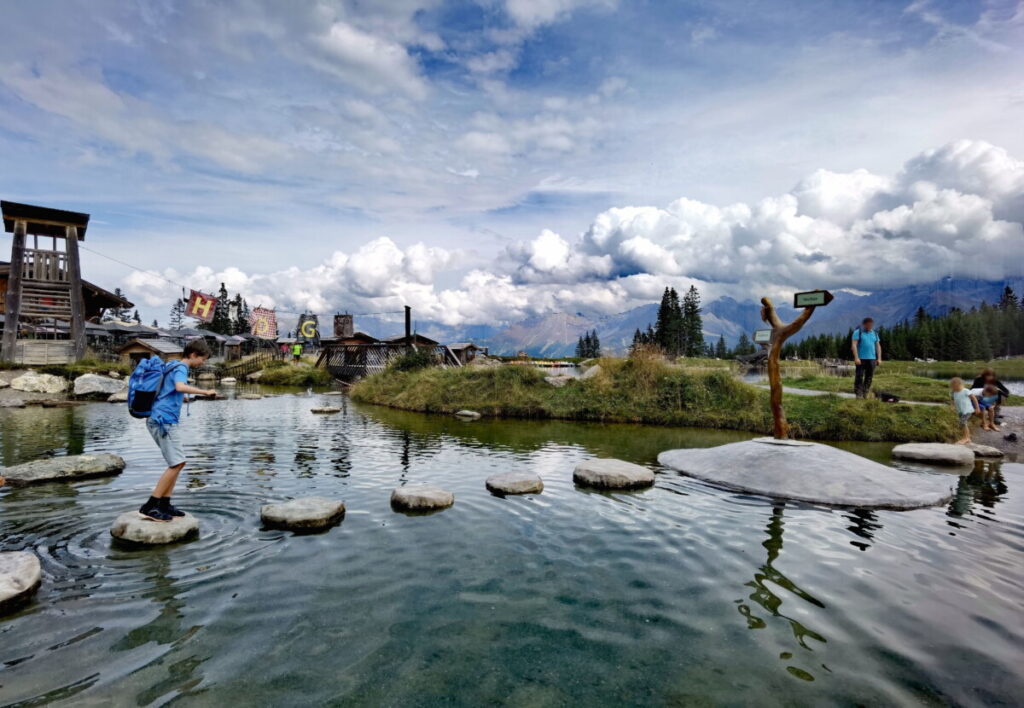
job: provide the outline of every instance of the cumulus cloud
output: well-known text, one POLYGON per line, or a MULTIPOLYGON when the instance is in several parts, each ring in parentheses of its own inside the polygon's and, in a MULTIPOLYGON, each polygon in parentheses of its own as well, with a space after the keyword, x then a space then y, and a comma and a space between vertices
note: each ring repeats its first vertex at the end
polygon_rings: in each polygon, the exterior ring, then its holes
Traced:
MULTIPOLYGON (((859 170, 841 174, 817 169, 788 192, 752 203, 718 206, 683 197, 663 207, 623 206, 600 212, 582 235, 571 239, 546 229, 533 239, 510 244, 490 265, 465 272, 456 288, 437 288, 437 278, 465 265, 464 254, 418 244, 402 249, 388 237, 373 240, 351 253, 335 252, 325 262, 309 270, 291 268, 267 274, 247 274, 233 268, 218 272, 202 266, 187 274, 164 272, 163 277, 213 291, 223 281, 254 304, 326 312, 342 309, 365 311, 395 310, 407 303, 417 309, 417 316, 450 324, 515 320, 533 314, 582 311, 609 314, 656 299, 668 283, 682 289, 695 283, 709 300, 723 294, 742 297, 819 287, 865 291, 933 281, 946 276, 979 277, 993 280, 1021 275, 1024 268, 1024 224, 1007 217, 1020 201, 1021 163, 999 148, 983 142, 960 141, 915 156, 893 177, 859 170)), ((152 274, 136 273, 125 284, 149 305, 168 304, 178 289, 152 274)))

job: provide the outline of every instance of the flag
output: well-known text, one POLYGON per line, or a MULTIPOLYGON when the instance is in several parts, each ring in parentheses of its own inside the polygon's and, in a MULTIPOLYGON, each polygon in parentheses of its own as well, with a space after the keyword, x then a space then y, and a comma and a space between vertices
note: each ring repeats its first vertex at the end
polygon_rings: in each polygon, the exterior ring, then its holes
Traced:
POLYGON ((205 323, 210 323, 213 319, 217 302, 217 296, 208 295, 191 289, 191 294, 186 307, 186 315, 200 320, 205 323))
POLYGON ((315 346, 319 346, 319 336, 318 319, 317 315, 311 314, 304 314, 299 319, 297 334, 297 338, 307 342, 313 343, 315 346))
POLYGON ((274 310, 258 307, 251 311, 249 322, 251 334, 257 337, 265 339, 277 339, 277 329, 276 314, 274 310))

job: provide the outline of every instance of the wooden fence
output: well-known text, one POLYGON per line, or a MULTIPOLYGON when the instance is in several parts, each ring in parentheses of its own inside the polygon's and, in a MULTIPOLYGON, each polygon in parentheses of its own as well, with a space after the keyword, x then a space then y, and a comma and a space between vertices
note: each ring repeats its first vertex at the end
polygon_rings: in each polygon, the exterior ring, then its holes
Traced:
POLYGON ((260 350, 248 358, 233 364, 222 367, 217 372, 221 378, 229 377, 240 378, 263 368, 271 361, 282 358, 283 356, 277 347, 260 350))
POLYGON ((72 343, 68 340, 30 340, 22 339, 16 341, 14 352, 12 359, 15 364, 32 365, 66 364, 74 361, 72 343))
MULTIPOLYGON (((384 370, 391 362, 405 354, 409 350, 406 344, 374 343, 372 344, 325 344, 317 361, 317 367, 325 367, 334 378, 344 381, 352 381, 384 370)), ((462 366, 461 362, 448 346, 438 345, 433 347, 416 347, 421 350, 427 349, 435 358, 438 365, 444 367, 455 367, 462 366)))

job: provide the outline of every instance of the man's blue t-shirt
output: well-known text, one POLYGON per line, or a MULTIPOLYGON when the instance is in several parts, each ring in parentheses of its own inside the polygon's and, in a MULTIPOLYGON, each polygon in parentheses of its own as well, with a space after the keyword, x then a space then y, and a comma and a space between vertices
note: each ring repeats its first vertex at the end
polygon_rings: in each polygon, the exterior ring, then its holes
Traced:
POLYGON ((873 360, 877 358, 876 353, 876 345, 880 340, 876 331, 865 331, 858 327, 853 334, 853 341, 858 342, 857 347, 858 357, 863 360, 868 359, 873 360))
POLYGON ((161 389, 153 403, 151 417, 154 422, 163 425, 178 424, 184 394, 175 390, 177 382, 187 383, 188 377, 188 367, 181 361, 172 361, 165 364, 167 368, 161 389))

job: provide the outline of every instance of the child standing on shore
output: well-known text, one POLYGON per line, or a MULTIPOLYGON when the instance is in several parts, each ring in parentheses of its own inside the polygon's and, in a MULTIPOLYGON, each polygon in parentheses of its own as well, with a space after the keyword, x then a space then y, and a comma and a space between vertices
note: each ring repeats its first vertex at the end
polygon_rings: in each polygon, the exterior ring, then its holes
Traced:
POLYGON ((146 421, 147 428, 159 447, 168 466, 159 479, 150 497, 138 512, 150 520, 166 522, 185 514, 171 505, 171 498, 179 473, 186 463, 179 427, 180 410, 185 394, 215 397, 217 392, 212 389, 201 389, 188 385, 188 370, 203 365, 212 353, 203 338, 197 338, 185 344, 182 361, 168 363, 161 386, 153 403, 151 416, 146 421))
POLYGON ((965 388, 962 379, 955 377, 950 382, 951 397, 953 406, 959 416, 960 423, 963 428, 963 434, 956 444, 969 444, 971 441, 969 424, 972 414, 981 412, 976 398, 969 390, 965 388))

